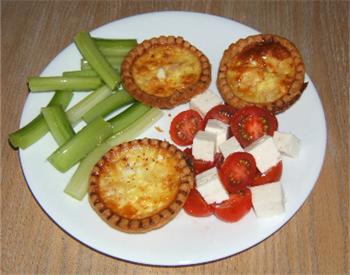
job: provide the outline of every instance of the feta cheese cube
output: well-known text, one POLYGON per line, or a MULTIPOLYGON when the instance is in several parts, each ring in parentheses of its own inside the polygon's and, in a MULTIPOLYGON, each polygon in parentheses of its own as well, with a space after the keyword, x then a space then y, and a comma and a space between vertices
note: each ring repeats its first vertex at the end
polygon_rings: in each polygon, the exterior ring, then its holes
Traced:
POLYGON ((196 179, 197 189, 202 196, 208 204, 215 203, 213 202, 219 203, 229 198, 229 196, 226 190, 223 186, 219 178, 217 169, 218 168, 214 167, 201 173, 196 176, 196 179))
POLYGON ((298 156, 300 149, 301 145, 301 141, 295 136, 293 134, 275 131, 273 137, 275 143, 278 149, 281 153, 294 158, 298 156))
POLYGON ((257 167, 261 173, 263 173, 270 169, 273 165, 274 166, 281 160, 281 156, 276 146, 272 137, 271 136, 265 135, 260 138, 247 147, 246 146, 245 151, 253 155, 255 159, 257 167))
POLYGON ((252 201, 253 207, 255 212, 258 217, 269 217, 280 214, 284 212, 284 199, 283 190, 280 182, 271 183, 252 187, 250 187, 252 197, 252 201))
POLYGON ((217 105, 221 104, 223 102, 220 96, 219 96, 215 94, 209 90, 206 91, 194 97, 190 100, 190 108, 197 111, 203 116, 212 108, 217 105))
POLYGON ((208 132, 212 133, 216 135, 216 152, 219 152, 219 145, 220 145, 225 141, 227 140, 228 134, 228 125, 218 120, 214 119, 209 119, 207 122, 206 126, 205 131, 208 132))
POLYGON ((213 161, 214 159, 215 152, 216 148, 216 136, 215 134, 203 131, 198 131, 194 138, 192 146, 192 153, 194 157, 194 158, 203 160, 208 161, 213 161))
POLYGON ((232 137, 227 140, 219 145, 220 152, 223 154, 224 158, 235 152, 242 152, 244 151, 237 140, 233 135, 232 137))
POLYGON ((284 212, 284 199, 282 186, 280 182, 275 182, 261 185, 249 188, 252 193, 252 202, 255 214, 259 217, 269 217, 280 214, 284 212))

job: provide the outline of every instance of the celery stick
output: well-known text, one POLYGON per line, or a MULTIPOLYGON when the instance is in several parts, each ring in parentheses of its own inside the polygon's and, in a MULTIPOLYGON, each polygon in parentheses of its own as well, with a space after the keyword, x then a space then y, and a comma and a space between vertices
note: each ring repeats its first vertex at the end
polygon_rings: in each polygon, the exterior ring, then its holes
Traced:
POLYGON ((73 76, 77 77, 86 76, 98 76, 96 72, 94 70, 90 69, 83 69, 85 70, 81 70, 69 71, 63 72, 63 76, 73 76))
POLYGON ((49 106, 51 107, 42 108, 42 113, 52 135, 56 141, 59 146, 61 146, 75 135, 75 133, 64 111, 61 106, 49 106))
POLYGON ((99 116, 104 117, 121 107, 126 105, 135 101, 133 97, 131 97, 125 90, 121 90, 114 93, 100 102, 98 103, 82 116, 83 120, 87 123, 91 122, 94 119, 99 116))
POLYGON ((41 113, 38 116, 33 119, 30 123, 9 135, 9 141, 12 146, 12 147, 17 148, 25 149, 28 147, 33 144, 45 135, 49 130, 47 125, 41 113))
MULTIPOLYGON (((9 141, 14 148, 18 148, 24 149, 28 147, 33 144, 45 135, 49 130, 49 129, 41 113, 39 115, 26 125, 18 130, 14 132, 9 135, 9 141)), ((68 106, 74 94, 70 91, 60 91, 56 92, 46 107, 53 106, 61 106, 64 110, 68 106)))
POLYGON ((93 90, 97 88, 102 85, 101 79, 96 76, 84 76, 78 77, 68 76, 62 77, 64 76, 53 76, 51 77, 28 77, 28 85, 31 92, 39 92, 59 90, 85 91, 93 90))
POLYGON ((104 47, 116 48, 121 47, 133 47, 137 45, 137 40, 134 38, 107 38, 95 37, 91 37, 99 48, 104 47))
MULTIPOLYGON (((122 63, 124 59, 124 56, 107 56, 105 57, 108 63, 115 69, 119 71, 122 63)), ((91 70, 92 68, 88 61, 84 59, 81 59, 81 70, 91 70)))
POLYGON ((75 43, 84 58, 89 62, 92 67, 104 81, 111 90, 115 89, 120 82, 120 76, 117 72, 106 60, 95 44, 89 33, 85 32, 79 32, 75 38, 75 43))
POLYGON ((91 151, 97 146, 103 142, 106 138, 111 136, 113 132, 111 124, 105 121, 101 118, 98 118, 93 121, 87 125, 67 142, 61 146, 54 152, 49 156, 48 160, 58 171, 65 172, 72 167, 82 159, 91 151))
POLYGON ((124 56, 133 48, 137 45, 137 40, 135 39, 114 39, 96 38, 94 37, 93 39, 95 43, 101 52, 104 56, 124 56))
POLYGON ((134 104, 121 113, 107 121, 112 124, 113 128, 113 133, 116 133, 122 130, 139 118, 152 108, 151 107, 139 102, 135 102, 134 104))
POLYGON ((94 166, 103 155, 109 150, 115 146, 121 143, 129 141, 137 137, 146 130, 158 120, 160 119, 163 113, 160 109, 152 108, 140 118, 123 130, 117 133, 110 137, 99 146, 89 153, 80 163, 77 170, 76 170, 67 186, 65 187, 64 192, 74 198, 78 200, 82 200, 86 194, 88 189, 88 182, 91 171, 94 166))
POLYGON ((67 116, 69 120, 73 126, 81 120, 82 116, 94 106, 98 103, 106 98, 112 94, 112 91, 105 85, 103 85, 84 98, 72 107, 67 111, 67 116))
POLYGON ((73 96, 73 92, 70 90, 66 90, 64 91, 57 91, 52 98, 47 106, 47 107, 54 106, 60 106, 64 109, 66 109, 66 108, 69 104, 70 103, 73 96))

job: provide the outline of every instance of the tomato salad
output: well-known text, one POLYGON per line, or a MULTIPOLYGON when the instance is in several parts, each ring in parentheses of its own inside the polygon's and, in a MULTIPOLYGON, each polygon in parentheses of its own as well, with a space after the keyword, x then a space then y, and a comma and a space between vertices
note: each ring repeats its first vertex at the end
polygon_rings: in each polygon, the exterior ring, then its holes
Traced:
POLYGON ((213 107, 203 118, 197 111, 190 109, 182 112, 173 118, 170 128, 170 136, 174 143, 181 146, 188 146, 192 144, 197 132, 205 129, 209 119, 214 119, 228 125, 228 138, 234 136, 237 140, 243 149, 241 152, 233 152, 225 158, 221 152, 216 152, 212 161, 207 161, 195 158, 192 153, 192 148, 188 147, 183 150, 196 176, 212 168, 217 167, 220 182, 228 194, 228 199, 220 202, 208 203, 197 189, 196 185, 191 191, 188 198, 183 208, 187 214, 197 217, 206 217, 214 214, 217 218, 226 222, 236 222, 246 215, 252 209, 252 195, 249 187, 256 186, 279 181, 281 177, 283 168, 282 161, 264 173, 261 173, 257 167, 255 159, 250 153, 244 151, 245 148, 264 135, 272 136, 278 127, 278 122, 276 116, 264 109, 257 107, 247 107, 237 110, 228 105, 222 104, 213 107))

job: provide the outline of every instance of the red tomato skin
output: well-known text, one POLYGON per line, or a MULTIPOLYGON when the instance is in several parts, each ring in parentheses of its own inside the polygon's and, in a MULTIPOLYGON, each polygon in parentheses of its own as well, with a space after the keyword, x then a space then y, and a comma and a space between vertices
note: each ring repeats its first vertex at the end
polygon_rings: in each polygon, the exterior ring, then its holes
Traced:
POLYGON ((257 174, 254 179, 251 185, 252 186, 256 186, 268 183, 276 182, 279 181, 282 175, 283 167, 282 161, 279 162, 279 163, 267 171, 266 173, 262 174, 257 170, 257 174))
POLYGON ((199 130, 203 129, 203 119, 197 111, 191 109, 181 112, 172 119, 169 130, 170 136, 174 143, 181 146, 185 146, 193 144, 193 139, 196 134, 199 130), (182 135, 180 138, 179 134, 182 135))
POLYGON ((219 176, 222 183, 226 190, 230 193, 235 193, 243 189, 252 183, 257 170, 256 165, 255 159, 251 154, 244 152, 235 152, 237 153, 230 154, 224 161, 219 171, 219 176), (237 166, 240 160, 247 162, 248 166, 242 167, 237 166), (240 182, 234 183, 230 177, 232 174, 232 177, 236 176, 240 182), (236 168, 237 175, 233 173, 236 168), (244 175, 241 174, 244 173, 244 175))
POLYGON ((234 114, 236 113, 237 109, 229 105, 221 104, 216 106, 215 106, 210 110, 208 112, 205 116, 204 119, 204 125, 206 125, 208 120, 211 119, 216 119, 221 121, 226 124, 229 124, 234 114))
POLYGON ((230 125, 231 131, 233 135, 237 138, 242 147, 246 147, 259 138, 265 134, 272 136, 274 132, 278 127, 278 122, 276 116, 265 109, 255 106, 248 106, 240 109, 234 114, 231 120, 230 125), (247 138, 242 135, 244 135, 242 127, 248 129, 255 130, 254 135, 256 136, 247 138), (264 119, 266 125, 261 125, 261 121, 259 117, 264 119), (244 124, 244 120, 251 120, 244 124), (267 129, 263 128, 267 125, 267 129), (258 126, 261 129, 257 129, 258 126), (259 125, 254 125, 254 123, 257 124, 259 125))
POLYGON ((222 164, 224 159, 222 154, 220 153, 216 153, 214 157, 214 161, 207 161, 196 159, 193 157, 191 148, 187 148, 183 151, 187 157, 190 161, 193 167, 195 174, 196 175, 197 175, 216 166, 219 169, 222 164))
POLYGON ((192 154, 192 149, 190 147, 186 147, 188 148, 183 149, 183 153, 187 156, 186 157, 194 159, 192 158, 194 158, 192 154))
POLYGON ((207 203, 196 188, 192 188, 190 192, 188 197, 183 207, 186 213, 192 216, 199 217, 205 217, 209 216, 213 214, 213 210, 212 206, 207 203))
POLYGON ((239 192, 230 195, 230 198, 220 204, 216 204, 214 207, 214 214, 217 218, 226 222, 236 222, 243 218, 250 210, 252 207, 252 201, 251 192, 247 187, 239 192))

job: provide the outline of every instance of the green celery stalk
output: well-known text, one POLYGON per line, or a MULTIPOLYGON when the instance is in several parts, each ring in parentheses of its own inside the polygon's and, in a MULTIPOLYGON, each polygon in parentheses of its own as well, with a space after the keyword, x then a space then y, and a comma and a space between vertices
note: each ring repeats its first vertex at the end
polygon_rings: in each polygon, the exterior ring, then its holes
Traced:
POLYGON ((69 71, 63 72, 63 76, 72 76, 76 77, 87 76, 98 76, 96 72, 94 70, 90 69, 83 69, 85 70, 81 70, 69 71))
POLYGON ((58 145, 60 146, 62 145, 69 140, 75 135, 75 133, 64 111, 61 106, 49 106, 51 107, 42 108, 42 113, 51 133, 58 145))
MULTIPOLYGON (((108 63, 115 69, 119 71, 122 63, 124 59, 124 57, 122 56, 107 56, 105 57, 108 63)), ((85 71, 86 70, 91 70, 92 68, 88 61, 84 59, 81 59, 81 70, 85 71)))
POLYGON ((87 125, 67 142, 61 146, 54 152, 49 156, 48 160, 55 168, 61 172, 65 172, 72 167, 82 159, 91 151, 97 146, 103 142, 106 138, 111 136, 113 132, 111 124, 105 121, 101 118, 98 118, 93 121, 87 125))
POLYGON ((42 92, 60 90, 84 91, 88 91, 96 89, 102 85, 101 79, 96 76, 82 76, 78 77, 74 76, 61 76, 39 77, 28 77, 28 85, 31 92, 42 92))
POLYGON ((133 48, 137 45, 137 40, 135 39, 110 39, 92 37, 96 45, 104 56, 124 56, 133 48))
POLYGON ((79 50, 84 58, 89 62, 92 67, 98 74, 111 90, 114 90, 120 82, 120 76, 117 72, 106 60, 95 44, 93 40, 88 32, 81 32, 76 35, 74 40, 79 50))
POLYGON ((82 116, 92 108, 98 103, 106 98, 112 94, 112 92, 110 88, 105 85, 104 85, 97 89, 70 108, 67 112, 67 116, 69 120, 73 126, 81 120, 82 116))
MULTIPOLYGON (((24 149, 28 147, 33 144, 45 135, 49 130, 49 129, 41 112, 38 116, 33 119, 33 120, 23 127, 14 132, 9 135, 9 141, 11 145, 15 148, 19 148, 24 149)), ((56 92, 46 107, 55 106, 61 106, 64 110, 68 106, 74 94, 70 91, 60 91, 56 92)))
POLYGON ((107 121, 113 126, 113 133, 116 133, 122 130, 132 123, 134 121, 143 115, 148 111, 152 108, 151 107, 140 102, 136 102, 133 104, 124 111, 107 121))
POLYGON ((98 103, 82 116, 83 120, 87 123, 91 122, 94 119, 99 116, 104 117, 121 107, 126 105, 135 101, 133 97, 131 97, 125 90, 121 90, 114 93, 98 103))
POLYGON ((88 189, 88 182, 90 175, 91 171, 94 166, 108 150, 121 143, 129 141, 135 138, 141 134, 150 127, 158 120, 160 119, 163 114, 162 111, 156 108, 152 108, 141 117, 136 120, 126 128, 117 133, 110 137, 88 154, 80 163, 77 169, 70 180, 67 186, 65 187, 64 192, 70 196, 78 200, 82 200, 86 194, 88 189))

